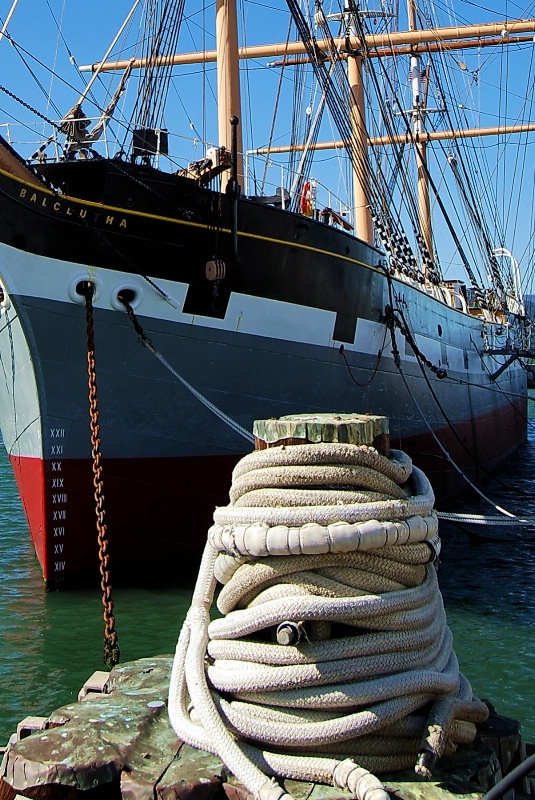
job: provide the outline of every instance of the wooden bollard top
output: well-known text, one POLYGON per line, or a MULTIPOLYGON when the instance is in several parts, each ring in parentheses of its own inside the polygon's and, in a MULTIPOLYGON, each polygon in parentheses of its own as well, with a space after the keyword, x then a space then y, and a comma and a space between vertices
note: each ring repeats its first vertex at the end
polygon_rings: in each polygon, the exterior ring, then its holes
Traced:
POLYGON ((253 433, 255 437, 255 449, 259 450, 274 446, 326 442, 332 443, 337 442, 373 446, 379 453, 388 457, 390 453, 389 422, 387 417, 372 415, 354 414, 305 414, 291 415, 264 420, 256 420, 253 425, 253 433))

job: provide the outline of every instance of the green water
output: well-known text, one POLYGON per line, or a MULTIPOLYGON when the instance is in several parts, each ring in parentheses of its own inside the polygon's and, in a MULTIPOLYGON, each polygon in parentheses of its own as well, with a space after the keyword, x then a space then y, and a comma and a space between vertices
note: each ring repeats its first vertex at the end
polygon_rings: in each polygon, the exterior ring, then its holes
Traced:
MULTIPOLYGON (((0 492, 2 513, 0 521, 0 556, 1 572, 0 595, 0 742, 4 743, 22 718, 28 715, 44 715, 76 698, 80 688, 93 671, 103 669, 103 609, 100 590, 70 591, 66 593, 45 591, 39 566, 31 544, 4 448, 0 446, 0 492)), ((176 589, 142 590, 113 588, 115 614, 122 662, 164 653, 173 653, 182 621, 189 606, 190 593, 176 589)))
MULTIPOLYGON (((0 595, 0 741, 4 743, 22 718, 28 715, 44 715, 76 698, 79 689, 92 672, 102 668, 103 623, 100 590, 70 591, 66 593, 46 593, 31 545, 5 451, 0 446, 0 556, 1 572, 0 595)), ((443 544, 439 580, 461 668, 478 696, 491 700, 500 713, 521 720, 526 741, 535 741, 535 591, 535 532, 501 528, 480 530, 477 538, 450 526, 444 525, 440 527, 443 544)), ((115 612, 122 662, 174 651, 180 626, 189 604, 190 593, 176 589, 138 590, 115 588, 114 592, 115 612)), ((535 493, 535 433, 531 432, 529 444, 503 474, 507 481, 535 493)), ((520 499, 500 485, 487 489, 494 499, 512 510, 535 516, 535 496, 520 499)), ((455 508, 490 513, 486 505, 465 499, 455 508)))

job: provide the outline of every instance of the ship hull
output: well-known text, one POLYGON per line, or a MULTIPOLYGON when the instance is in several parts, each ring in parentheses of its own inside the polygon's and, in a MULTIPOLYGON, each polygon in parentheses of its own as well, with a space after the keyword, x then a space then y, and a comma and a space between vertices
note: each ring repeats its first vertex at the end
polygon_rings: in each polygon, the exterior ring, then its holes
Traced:
POLYGON ((467 486, 459 471, 481 480, 526 440, 526 373, 514 362, 493 382, 492 377, 506 357, 488 354, 503 344, 504 330, 449 307, 423 288, 386 276, 380 252, 340 231, 294 214, 240 200, 235 217, 231 200, 183 181, 159 184, 157 175, 104 164, 76 171, 75 163, 48 176, 60 190, 32 188, 4 174, 0 177, 4 213, 0 222, 0 277, 5 295, 1 304, 0 353, 4 374, 0 389, 0 424, 45 580, 51 588, 94 578, 99 569, 89 417, 86 307, 80 288, 87 280, 94 286, 93 328, 105 505, 112 569, 121 580, 161 581, 163 575, 186 584, 201 553, 214 506, 227 503, 232 465, 253 446, 241 431, 251 432, 253 420, 296 413, 351 412, 380 414, 389 417, 392 444, 409 452, 426 471, 441 499, 467 486), (390 304, 399 309, 425 358, 435 369, 425 368, 398 327, 393 334, 386 324, 390 304), (210 282, 205 267, 210 259, 225 263, 224 277, 210 282), (117 295, 128 290, 136 320, 128 316, 117 295), (399 350, 399 366, 391 351, 399 350))

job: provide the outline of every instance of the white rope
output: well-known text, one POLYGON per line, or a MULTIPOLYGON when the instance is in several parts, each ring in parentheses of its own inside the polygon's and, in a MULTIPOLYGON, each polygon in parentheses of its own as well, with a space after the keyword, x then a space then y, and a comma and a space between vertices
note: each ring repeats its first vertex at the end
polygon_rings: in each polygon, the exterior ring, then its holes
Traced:
POLYGON ((243 438, 249 442, 254 444, 254 436, 210 401, 181 376, 146 337, 141 339, 142 342, 164 366, 165 368, 169 370, 192 395, 218 418, 243 438))
POLYGON ((463 523, 481 525, 506 526, 512 526, 531 527, 535 526, 535 518, 527 517, 508 517, 493 515, 487 515, 463 513, 445 512, 436 512, 438 518, 447 521, 459 522, 463 523))
POLYGON ((218 755, 240 782, 257 797, 278 800, 286 795, 273 777, 328 783, 351 791, 360 800, 387 800, 388 796, 375 773, 413 767, 420 774, 429 775, 440 755, 453 753, 458 744, 473 741, 476 724, 489 715, 485 705, 473 697, 471 687, 459 671, 433 565, 440 548, 433 493, 425 475, 414 468, 406 455, 395 451, 388 460, 369 447, 319 444, 273 448, 248 455, 234 468, 230 505, 215 511, 192 604, 179 637, 170 683, 169 718, 178 736, 190 744, 218 755), (309 504, 279 506, 280 492, 295 492, 309 504), (209 621, 218 581, 222 584, 217 603, 221 617, 209 621))

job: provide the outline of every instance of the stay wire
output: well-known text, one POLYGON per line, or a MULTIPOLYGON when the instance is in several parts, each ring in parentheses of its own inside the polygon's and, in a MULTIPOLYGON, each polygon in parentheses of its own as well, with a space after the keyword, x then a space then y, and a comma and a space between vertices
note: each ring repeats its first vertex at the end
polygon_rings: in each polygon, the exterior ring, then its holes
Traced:
MULTIPOLYGON (((275 125, 277 117, 280 101, 283 83, 285 75, 284 64, 279 74, 279 81, 277 90, 275 106, 271 122, 267 145, 266 149, 269 151, 272 145, 275 132, 275 125)), ((263 192, 266 182, 269 165, 269 152, 265 159, 262 177, 260 183, 260 191, 263 192)), ((287 45, 289 42, 291 27, 291 22, 289 22, 286 40, 287 45)))

